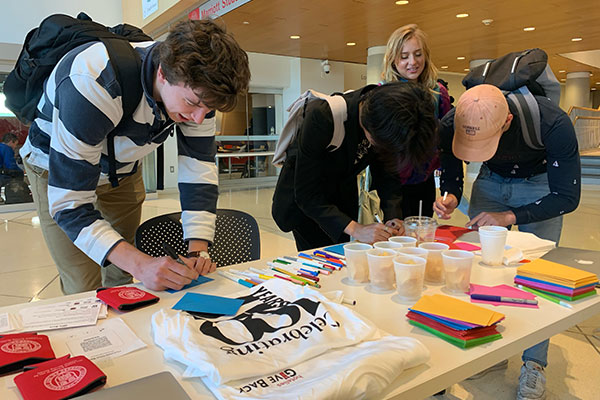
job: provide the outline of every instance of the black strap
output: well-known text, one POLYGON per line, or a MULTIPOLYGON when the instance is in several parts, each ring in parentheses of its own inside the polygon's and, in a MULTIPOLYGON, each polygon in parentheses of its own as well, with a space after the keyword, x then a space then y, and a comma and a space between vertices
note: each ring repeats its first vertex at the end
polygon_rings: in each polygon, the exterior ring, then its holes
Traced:
POLYGON ((536 150, 541 150, 545 148, 541 136, 541 120, 539 106, 536 99, 526 87, 521 87, 518 91, 512 92, 507 96, 508 101, 510 101, 517 110, 523 138, 529 148, 536 150))
MULTIPOLYGON (((109 55, 109 60, 115 73, 116 78, 120 85, 122 92, 123 115, 120 123, 133 114, 138 105, 143 92, 141 81, 141 60, 139 56, 126 39, 102 39, 109 55)), ((118 179, 116 169, 116 164, 114 144, 114 131, 108 134, 107 139, 107 143, 109 170, 109 181, 113 187, 118 187, 118 179)))

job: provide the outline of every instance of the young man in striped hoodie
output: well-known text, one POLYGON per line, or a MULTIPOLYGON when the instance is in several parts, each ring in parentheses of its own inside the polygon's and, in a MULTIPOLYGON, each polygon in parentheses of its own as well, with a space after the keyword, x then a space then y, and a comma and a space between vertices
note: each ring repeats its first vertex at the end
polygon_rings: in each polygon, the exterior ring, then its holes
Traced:
POLYGON ((30 180, 44 238, 59 271, 63 292, 67 294, 96 289, 101 286, 116 286, 131 282, 133 276, 151 290, 179 289, 201 275, 214 271, 215 267, 205 251, 213 238, 218 187, 214 139, 215 125, 214 110, 227 111, 234 107, 237 95, 247 90, 250 76, 247 56, 231 35, 212 21, 182 21, 175 25, 164 42, 131 43, 142 60, 140 78, 143 91, 133 115, 123 116, 122 90, 102 42, 87 43, 67 53, 56 66, 48 79, 26 142, 20 153, 30 180), (145 191, 141 173, 141 160, 167 139, 176 125, 178 156, 178 177, 184 234, 190 252, 183 265, 168 257, 153 258, 137 250, 132 244, 140 220, 145 191), (114 158, 119 185, 115 187, 109 183, 109 151, 107 141, 109 133, 114 136, 114 158))

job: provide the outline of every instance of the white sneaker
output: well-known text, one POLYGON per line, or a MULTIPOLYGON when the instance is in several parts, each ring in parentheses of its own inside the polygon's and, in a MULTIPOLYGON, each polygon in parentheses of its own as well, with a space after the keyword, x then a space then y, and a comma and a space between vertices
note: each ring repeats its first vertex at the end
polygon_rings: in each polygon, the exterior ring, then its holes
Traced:
POLYGON ((471 377, 467 378, 467 380, 475 380, 480 378, 493 371, 505 369, 508 367, 508 360, 504 360, 500 362, 471 376, 471 377))
POLYGON ((546 396, 546 380, 544 371, 542 366, 533 361, 526 361, 524 365, 522 366, 519 381, 519 387, 517 395, 517 400, 543 400, 546 396))

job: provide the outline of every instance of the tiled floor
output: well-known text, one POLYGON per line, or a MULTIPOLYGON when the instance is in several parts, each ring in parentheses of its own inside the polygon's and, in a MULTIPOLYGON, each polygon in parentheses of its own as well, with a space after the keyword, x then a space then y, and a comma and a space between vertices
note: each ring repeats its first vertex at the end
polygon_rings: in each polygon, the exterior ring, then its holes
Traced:
MULTIPOLYGON (((35 212, 0 213, 0 252, 2 259, 0 266, 0 306, 61 296, 57 272, 43 240, 35 212)), ((548 399, 600 399, 597 388, 600 377, 600 336, 592 337, 592 331, 600 326, 600 314, 551 339, 547 372, 548 386, 548 399)), ((269 257, 296 252, 291 234, 281 233, 269 215, 273 188, 255 188, 246 190, 221 190, 218 207, 238 209, 248 212, 257 219, 261 232, 262 257, 269 257)), ((565 217, 561 246, 600 250, 600 187, 587 187, 583 190, 581 204, 576 211, 565 217)), ((445 399, 514 399, 521 364, 519 355, 508 355, 509 359, 509 369, 502 371, 495 371, 478 380, 461 382, 448 389, 445 399)), ((143 212, 143 220, 162 214, 179 210, 177 193, 161 193, 157 199, 145 201, 143 212)), ((464 215, 457 213, 449 223, 459 225, 468 221, 464 215)), ((445 398, 439 395, 431 399, 445 398)))

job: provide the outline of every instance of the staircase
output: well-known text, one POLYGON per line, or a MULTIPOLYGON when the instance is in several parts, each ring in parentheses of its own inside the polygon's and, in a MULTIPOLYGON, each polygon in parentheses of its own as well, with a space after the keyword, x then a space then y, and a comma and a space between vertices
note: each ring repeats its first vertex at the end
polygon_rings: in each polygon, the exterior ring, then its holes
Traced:
POLYGON ((589 156, 581 155, 581 173, 582 171, 581 183, 585 185, 600 185, 600 155, 596 156, 589 156))

